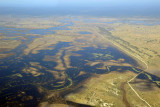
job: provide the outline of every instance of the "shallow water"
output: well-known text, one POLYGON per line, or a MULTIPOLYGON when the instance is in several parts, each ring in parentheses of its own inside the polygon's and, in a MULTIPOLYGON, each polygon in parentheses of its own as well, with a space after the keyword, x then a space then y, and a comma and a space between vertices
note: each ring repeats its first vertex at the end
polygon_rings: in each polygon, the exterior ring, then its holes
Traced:
POLYGON ((91 32, 83 31, 77 33, 81 34, 93 34, 91 32))
POLYGON ((123 20, 119 21, 116 21, 104 22, 108 24, 118 23, 129 24, 142 25, 149 26, 160 25, 160 23, 158 20, 157 22, 153 21, 149 21, 137 20, 131 20, 133 21, 129 20, 123 20))

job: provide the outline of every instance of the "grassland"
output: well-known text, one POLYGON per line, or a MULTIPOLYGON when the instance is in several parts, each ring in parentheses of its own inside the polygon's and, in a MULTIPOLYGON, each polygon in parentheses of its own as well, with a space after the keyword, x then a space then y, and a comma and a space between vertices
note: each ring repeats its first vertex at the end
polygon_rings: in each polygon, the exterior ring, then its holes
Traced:
MULTIPOLYGON (((160 26, 159 25, 149 26, 140 24, 136 25, 132 24, 114 23, 116 24, 112 24, 111 28, 110 28, 106 26, 106 28, 102 27, 98 28, 100 29, 100 32, 103 36, 105 38, 109 41, 113 43, 116 47, 121 49, 129 55, 136 59, 139 63, 139 64, 143 65, 144 70, 157 76, 160 76, 159 69, 160 59, 159 54, 160 56, 159 39, 159 34, 160 34, 159 30, 160 26)), ((135 79, 139 82, 135 82, 135 84, 131 84, 135 90, 135 92, 139 94, 143 100, 147 101, 151 106, 156 107, 160 104, 159 103, 158 100, 154 100, 151 98, 156 97, 154 98, 159 99, 159 88, 150 82, 148 81, 139 80, 135 79)), ((128 101, 129 99, 132 103, 133 101, 133 99, 128 97, 130 97, 133 95, 129 95, 129 92, 127 96, 128 101)))
POLYGON ((20 45, 21 43, 21 41, 17 40, 0 40, 0 59, 2 59, 8 57, 12 55, 14 55, 14 53, 12 52, 8 53, 4 53, 2 52, 10 51, 14 49, 20 45))
POLYGON ((84 88, 78 93, 72 93, 67 96, 66 99, 71 101, 81 103, 90 105, 98 107, 103 107, 107 106, 112 107, 126 106, 127 103, 131 104, 129 105, 142 106, 146 106, 146 104, 138 99, 138 98, 131 89, 127 86, 126 82, 136 74, 133 73, 128 71, 124 73, 120 73, 115 71, 108 74, 98 75, 93 77, 86 82, 83 86, 84 88), (120 86, 125 83, 124 87, 120 86), (127 97, 127 100, 124 100, 125 97, 127 97))
MULTIPOLYGON (((147 70, 146 71, 158 76, 159 74, 159 54, 160 56, 159 49, 159 39, 156 38, 159 38, 159 25, 151 26, 142 25, 126 24, 121 23, 109 24, 105 24, 101 22, 105 21, 105 19, 101 20, 101 19, 96 22, 90 23, 79 22, 74 25, 84 27, 92 26, 92 28, 99 26, 102 28, 106 28, 104 30, 102 29, 98 30, 97 27, 93 32, 92 30, 92 35, 96 34, 96 37, 101 37, 102 34, 106 40, 107 39, 106 41, 110 42, 118 48, 125 52, 129 55, 136 59, 139 63, 143 69, 147 70)), ((80 103, 85 102, 85 104, 95 105, 96 101, 91 102, 88 97, 88 100, 86 94, 88 93, 92 93, 93 95, 93 91, 91 91, 93 87, 94 86, 90 87, 89 86, 88 82, 86 82, 86 90, 79 93, 74 93, 66 97, 70 100, 75 101, 80 103), (90 91, 85 91, 88 90, 90 91)), ((132 105, 143 106, 147 106, 145 102, 139 99, 129 85, 124 85, 127 91, 126 92, 126 100, 127 98, 129 104, 132 105)), ((158 103, 156 100, 154 103, 153 99, 151 102, 151 96, 156 96, 158 100, 159 96, 159 93, 158 95, 159 88, 156 88, 156 90, 151 90, 147 92, 152 93, 152 95, 148 96, 147 93, 140 91, 142 92, 137 91, 137 89, 135 89, 141 97, 154 107, 156 107, 158 103), (154 91, 153 93, 151 92, 154 91)), ((91 66, 98 63, 102 63, 103 62, 89 62, 87 63, 91 66)), ((115 66, 117 64, 113 61, 111 64, 111 62, 106 64, 103 63, 105 65, 112 65, 114 62, 115 66)), ((102 90, 100 91, 95 91, 99 94, 100 94, 102 90)), ((142 90, 144 91, 145 89, 143 86, 142 90)), ((77 27, 76 29, 82 29, 77 27)), ((147 90, 150 87, 146 87, 147 90)), ((88 96, 93 96, 91 94, 88 96)), ((147 19, 143 19, 141 20, 145 20, 147 19)), ((100 69, 104 69, 106 68, 102 68, 100 69)), ((128 81, 130 80, 128 77, 128 81)), ((95 79, 95 81, 93 83, 97 81, 95 79)), ((114 18, 112 21, 115 20, 114 18)), ((91 30, 87 30, 90 31, 91 33, 91 30)))
POLYGON ((54 48, 50 48, 48 47, 56 44, 59 42, 71 42, 75 39, 70 36, 64 35, 66 36, 60 35, 43 35, 45 36, 41 36, 40 38, 33 39, 35 40, 30 44, 29 44, 27 49, 24 50, 24 54, 28 55, 29 53, 33 53, 34 54, 38 53, 39 50, 44 50, 48 49, 49 50, 54 48))
POLYGON ((134 56, 140 60, 146 63, 148 67, 147 68, 147 72, 153 73, 154 74, 159 75, 160 51, 159 45, 160 45, 159 35, 160 33, 159 31, 160 27, 159 25, 152 26, 136 25, 123 24, 119 24, 114 27, 114 30, 110 31, 106 30, 107 29, 99 28, 101 29, 101 33, 103 34, 105 38, 109 39, 112 43, 121 48, 125 50, 131 54, 131 56, 134 56))
POLYGON ((135 80, 131 82, 131 84, 134 88, 139 94, 142 98, 146 99, 151 106, 154 107, 158 107, 160 104, 159 102, 160 96, 159 92, 160 94, 160 89, 154 84, 148 81, 139 79, 135 79, 135 80))
POLYGON ((21 41, 15 40, 0 40, 0 47, 1 45, 0 50, 2 53, 4 49, 5 52, 5 50, 9 51, 14 49, 21 44, 21 41))
POLYGON ((0 17, 0 21, 1 19, 0 25, 4 27, 19 28, 34 29, 46 29, 51 27, 55 27, 63 25, 63 23, 60 23, 59 20, 64 18, 60 17, 55 17, 57 16, 53 17, 44 18, 42 17, 28 17, 30 16, 25 17, 17 16, 13 17, 9 16, 3 16, 5 15, 1 16, 0 17))

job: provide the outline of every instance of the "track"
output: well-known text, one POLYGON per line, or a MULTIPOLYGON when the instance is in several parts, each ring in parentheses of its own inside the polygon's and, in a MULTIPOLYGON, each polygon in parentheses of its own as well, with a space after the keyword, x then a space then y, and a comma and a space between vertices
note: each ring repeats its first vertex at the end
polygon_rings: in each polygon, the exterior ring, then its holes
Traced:
MULTIPOLYGON (((132 90, 133 92, 134 90, 134 92, 138 98, 144 102, 150 107, 152 107, 148 102, 141 97, 131 85, 130 82, 135 79, 138 75, 142 73, 141 71, 139 74, 138 74, 134 77, 127 81, 127 82, 129 86, 132 90)), ((119 46, 112 41, 110 41, 111 43, 122 50, 123 50, 127 53, 134 57, 142 62, 146 65, 146 69, 144 70, 148 70, 148 66, 146 62, 143 60, 142 59, 139 55, 139 57, 132 54, 126 50, 122 49, 123 48, 119 46)), ((105 39, 103 40, 107 40, 102 34, 101 36, 103 38, 105 39)), ((107 32, 108 32, 108 31, 107 30, 107 32)))

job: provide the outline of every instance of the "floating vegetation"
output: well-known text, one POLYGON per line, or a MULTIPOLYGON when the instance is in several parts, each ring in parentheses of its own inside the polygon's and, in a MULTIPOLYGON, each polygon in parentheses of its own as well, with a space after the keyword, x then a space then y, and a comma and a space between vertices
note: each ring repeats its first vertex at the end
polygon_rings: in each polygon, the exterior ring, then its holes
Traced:
POLYGON ((60 88, 60 87, 55 90, 63 90, 63 89, 71 87, 73 84, 72 79, 68 77, 67 80, 68 78, 69 83, 66 87, 60 88))
POLYGON ((134 71, 137 73, 139 73, 143 71, 134 67, 131 67, 133 70, 134 71))
POLYGON ((15 73, 17 74, 14 74, 8 77, 13 78, 18 78, 18 77, 22 78, 23 76, 23 75, 19 73, 15 73))
POLYGON ((107 72, 110 72, 110 67, 112 66, 106 66, 107 70, 107 72))
POLYGON ((137 78, 144 79, 146 79, 154 83, 159 87, 160 87, 160 78, 152 74, 150 74, 146 72, 143 72, 139 74, 137 78))
POLYGON ((22 71, 27 74, 31 74, 36 77, 37 76, 43 75, 45 73, 41 73, 37 71, 39 70, 33 67, 28 67, 30 68, 24 68, 22 71))
POLYGON ((115 57, 109 54, 96 53, 93 53, 94 58, 101 59, 111 59, 115 57))

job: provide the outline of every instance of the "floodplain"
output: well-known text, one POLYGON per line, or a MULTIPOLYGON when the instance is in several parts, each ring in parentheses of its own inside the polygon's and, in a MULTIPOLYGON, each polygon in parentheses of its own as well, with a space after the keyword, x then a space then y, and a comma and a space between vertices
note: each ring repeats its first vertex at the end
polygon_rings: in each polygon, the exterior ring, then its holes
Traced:
POLYGON ((160 30, 160 19, 144 18, 109 18, 105 17, 101 18, 97 17, 67 16, 33 17, 22 17, 18 16, 13 18, 6 16, 1 16, 0 21, 0 77, 0 103, 1 106, 39 106, 44 107, 49 106, 53 107, 64 106, 64 107, 71 106, 82 106, 111 107, 116 107, 120 106, 133 107, 135 106, 140 107, 144 106, 158 107, 160 104, 158 99, 160 99, 160 72, 159 74, 160 54, 159 40, 160 30), (155 97, 155 101, 151 99, 155 97))

